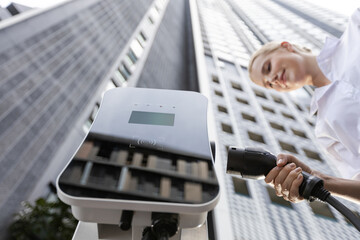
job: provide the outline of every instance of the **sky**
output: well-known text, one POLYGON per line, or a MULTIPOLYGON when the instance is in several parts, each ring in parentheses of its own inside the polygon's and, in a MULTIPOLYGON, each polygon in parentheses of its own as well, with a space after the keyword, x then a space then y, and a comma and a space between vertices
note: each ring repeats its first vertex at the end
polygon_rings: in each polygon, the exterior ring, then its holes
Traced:
MULTIPOLYGON (((315 4, 329 9, 346 16, 350 16, 353 11, 358 7, 360 7, 360 0, 306 0, 308 1, 315 4)), ((46 8, 64 1, 65 0, 12 0, 14 1, 8 0, 0 0, 0 6, 2 7, 6 7, 9 3, 14 2, 35 8, 46 8)))

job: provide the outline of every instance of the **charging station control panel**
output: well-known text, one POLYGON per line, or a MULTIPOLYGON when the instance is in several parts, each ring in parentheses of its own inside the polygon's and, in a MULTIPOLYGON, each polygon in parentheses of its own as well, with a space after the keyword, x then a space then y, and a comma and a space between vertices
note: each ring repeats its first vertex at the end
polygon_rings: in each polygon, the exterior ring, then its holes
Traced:
POLYGON ((219 187, 214 168, 207 129, 207 99, 202 95, 195 92, 133 88, 119 88, 106 91, 97 115, 88 134, 71 160, 59 176, 57 182, 58 194, 61 200, 71 205, 76 216, 79 220, 112 223, 110 219, 93 214, 103 209, 149 210, 153 211, 186 213, 207 212, 215 206, 219 197, 219 187), (97 209, 94 213, 88 214, 89 209, 97 209))

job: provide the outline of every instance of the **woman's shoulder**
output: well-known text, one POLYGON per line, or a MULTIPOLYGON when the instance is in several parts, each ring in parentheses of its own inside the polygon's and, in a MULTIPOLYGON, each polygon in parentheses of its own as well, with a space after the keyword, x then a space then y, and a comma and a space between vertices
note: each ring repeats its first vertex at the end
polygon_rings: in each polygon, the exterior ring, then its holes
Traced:
POLYGON ((331 60, 327 62, 323 61, 328 64, 323 68, 331 73, 331 77, 327 75, 331 81, 338 80, 349 82, 355 86, 359 85, 360 67, 358 63, 360 62, 360 8, 357 8, 352 14, 347 28, 339 40, 329 39, 327 45, 331 52, 330 58, 331 60))
POLYGON ((358 8, 354 11, 350 17, 350 22, 351 22, 355 23, 360 24, 360 7, 358 8))
POLYGON ((350 15, 349 20, 349 22, 347 27, 342 35, 340 39, 342 42, 345 41, 345 44, 350 42, 349 41, 349 40, 354 41, 357 43, 359 42, 360 34, 360 8, 358 8, 350 15))
MULTIPOLYGON (((346 81, 334 81, 326 90, 321 99, 319 99, 323 108, 327 109, 328 113, 329 112, 340 114, 338 113, 340 112, 345 115, 355 111, 360 116, 360 111, 357 110, 360 109, 360 92, 358 88, 356 88, 350 83, 346 81)), ((334 114, 334 117, 339 119, 339 115, 334 114)))

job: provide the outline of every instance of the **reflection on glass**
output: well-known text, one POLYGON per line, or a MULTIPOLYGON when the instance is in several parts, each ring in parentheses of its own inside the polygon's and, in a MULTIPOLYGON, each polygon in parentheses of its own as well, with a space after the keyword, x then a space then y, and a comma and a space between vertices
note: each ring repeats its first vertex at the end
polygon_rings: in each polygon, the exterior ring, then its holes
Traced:
POLYGON ((207 202, 213 199, 217 194, 219 190, 211 159, 203 159, 182 155, 165 152, 149 148, 141 147, 133 148, 129 146, 129 141, 123 141, 106 136, 94 134, 90 132, 73 159, 60 177, 59 186, 65 193, 76 196, 83 197, 108 198, 115 199, 171 202, 190 203, 198 203, 207 202))
POLYGON ((131 73, 125 65, 125 64, 122 63, 119 68, 118 70, 119 70, 122 76, 125 80, 129 78, 131 75, 131 73))
POLYGON ((126 82, 126 80, 120 72, 119 70, 116 70, 115 73, 116 78, 122 83, 126 82))
POLYGON ((134 53, 137 58, 141 58, 140 57, 143 52, 143 48, 140 44, 138 40, 133 40, 130 46, 131 49, 134 53))

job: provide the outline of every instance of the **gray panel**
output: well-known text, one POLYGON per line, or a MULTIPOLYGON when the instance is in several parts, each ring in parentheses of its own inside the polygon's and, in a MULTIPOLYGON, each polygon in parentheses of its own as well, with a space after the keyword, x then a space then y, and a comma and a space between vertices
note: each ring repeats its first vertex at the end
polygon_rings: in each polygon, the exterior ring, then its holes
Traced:
POLYGON ((8 11, 6 8, 1 8, 0 6, 0 21, 11 17, 12 16, 8 11))

